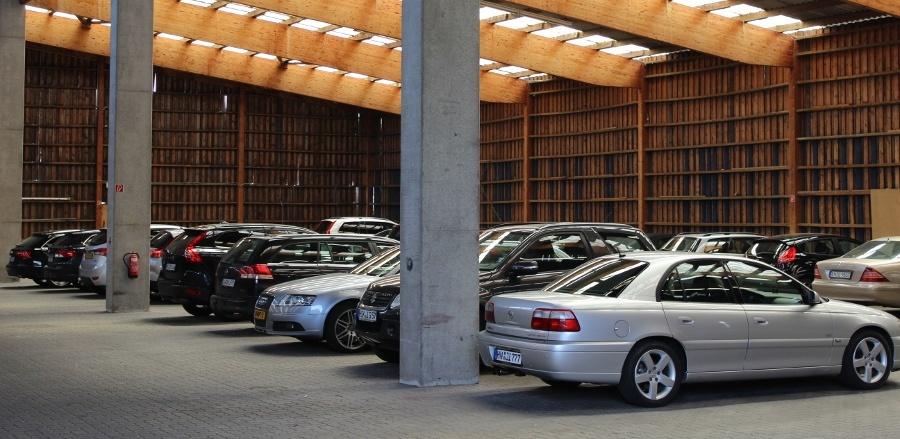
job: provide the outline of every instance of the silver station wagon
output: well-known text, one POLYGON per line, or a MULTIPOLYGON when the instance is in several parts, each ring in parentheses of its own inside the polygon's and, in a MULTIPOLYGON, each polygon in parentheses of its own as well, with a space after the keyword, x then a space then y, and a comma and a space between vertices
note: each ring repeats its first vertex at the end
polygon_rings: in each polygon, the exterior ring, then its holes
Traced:
POLYGON ((539 292, 514 293, 493 297, 485 308, 486 329, 479 334, 481 360, 503 372, 533 375, 554 386, 573 386, 583 383, 616 384, 627 402, 645 406, 663 406, 675 398, 683 382, 818 376, 839 376, 842 382, 853 388, 870 389, 883 385, 900 363, 894 359, 895 348, 900 341, 900 319, 875 309, 821 297, 788 275, 766 264, 737 256, 655 252, 600 258, 574 270, 539 292))

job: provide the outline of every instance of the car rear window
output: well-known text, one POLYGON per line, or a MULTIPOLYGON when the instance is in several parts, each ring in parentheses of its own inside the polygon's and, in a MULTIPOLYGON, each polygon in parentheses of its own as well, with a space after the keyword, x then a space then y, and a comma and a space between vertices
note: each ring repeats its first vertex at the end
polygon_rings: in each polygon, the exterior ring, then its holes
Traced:
POLYGON ((609 297, 617 297, 649 264, 643 261, 617 258, 618 259, 604 259, 596 263, 592 263, 585 267, 573 271, 547 287, 546 291, 560 293, 609 297))
POLYGON ((842 256, 842 258, 863 259, 886 260, 891 260, 900 258, 900 241, 869 241, 855 248, 842 256))
POLYGON ((107 240, 107 232, 104 230, 88 239, 85 244, 89 246, 95 246, 105 244, 107 240))
POLYGON ((158 233, 152 238, 150 242, 151 248, 158 249, 163 248, 173 240, 173 237, 176 232, 168 231, 163 231, 158 233))
POLYGON ((78 246, 82 245, 86 238, 92 235, 89 233, 73 233, 62 236, 60 239, 54 241, 51 245, 58 246, 78 246))
POLYGON ((267 242, 265 239, 253 238, 245 238, 240 241, 225 254, 222 259, 222 263, 246 263, 250 261, 260 248, 264 247, 267 242))
POLYGON ((24 248, 36 248, 41 246, 48 238, 48 234, 33 234, 21 242, 18 246, 24 248))
POLYGON ((662 246, 661 250, 672 251, 690 251, 691 249, 697 241, 697 238, 695 238, 684 236, 677 236, 672 238, 662 246))
POLYGON ((784 244, 780 241, 768 240, 761 240, 753 244, 750 248, 747 253, 751 256, 759 258, 774 258, 780 248, 784 244))
POLYGON ((187 230, 172 241, 166 248, 170 254, 182 254, 186 248, 189 243, 200 234, 205 232, 201 230, 191 229, 187 230))

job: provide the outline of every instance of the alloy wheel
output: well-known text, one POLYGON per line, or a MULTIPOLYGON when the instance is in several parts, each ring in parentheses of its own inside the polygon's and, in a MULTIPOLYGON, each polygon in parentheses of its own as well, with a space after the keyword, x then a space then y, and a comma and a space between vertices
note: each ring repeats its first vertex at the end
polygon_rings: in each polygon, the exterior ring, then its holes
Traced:
POLYGON ((854 350, 852 362, 854 369, 858 377, 863 383, 870 384, 875 383, 882 379, 888 367, 888 353, 881 341, 874 337, 865 337, 857 345, 854 350))
POLYGON ((335 321, 334 332, 336 340, 341 347, 349 351, 353 351, 361 349, 365 344, 356 334, 352 327, 355 308, 350 308, 340 313, 335 321))
POLYGON ((660 400, 666 397, 672 390, 676 382, 677 373, 675 364, 667 353, 658 349, 651 349, 644 353, 637 362, 634 372, 634 382, 639 392, 647 399, 653 401, 660 400))

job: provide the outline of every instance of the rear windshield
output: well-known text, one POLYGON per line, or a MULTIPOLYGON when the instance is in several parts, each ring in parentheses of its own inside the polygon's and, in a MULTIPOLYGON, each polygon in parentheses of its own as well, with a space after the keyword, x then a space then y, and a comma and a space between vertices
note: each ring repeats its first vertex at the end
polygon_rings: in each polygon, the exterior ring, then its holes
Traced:
POLYGON ((181 231, 163 231, 158 233, 152 238, 150 242, 151 248, 158 249, 164 248, 172 241, 174 236, 181 233, 181 231))
POLYGON ((647 262, 616 258, 618 259, 604 259, 583 268, 577 269, 550 285, 545 289, 551 292, 581 295, 588 295, 608 297, 616 297, 649 265, 647 262))
POLYGON ((773 257, 784 243, 779 241, 765 240, 755 242, 748 251, 748 255, 758 257, 773 257))
POLYGON ((36 248, 41 246, 48 238, 48 234, 33 234, 17 245, 23 248, 36 248))
POLYGON ((106 243, 107 239, 107 232, 104 230, 87 240, 85 244, 89 246, 93 246, 100 245, 106 243))
POLYGON ((179 254, 183 253, 189 243, 196 237, 202 233, 206 232, 199 230, 186 230, 186 231, 173 240, 166 248, 171 254, 179 254))
POLYGON ((672 238, 662 246, 661 250, 672 251, 689 251, 693 247, 697 240, 697 238, 688 237, 684 236, 677 236, 672 238))
POLYGON ((323 234, 328 232, 329 228, 333 225, 334 221, 327 220, 323 220, 319 222, 319 223, 315 228, 314 230, 316 233, 323 234))
POLYGON ((355 267, 350 273, 355 274, 381 277, 394 273, 400 261, 400 253, 399 249, 391 249, 355 267))
POLYGON ((51 245, 58 246, 81 246, 87 237, 92 235, 89 233, 74 233, 65 235, 58 239, 53 241, 51 245))
POLYGON ((869 241, 851 250, 841 257, 844 258, 862 259, 889 260, 900 259, 900 241, 869 241))
POLYGON ((255 238, 245 238, 240 241, 225 254, 222 259, 222 263, 248 263, 253 258, 254 254, 268 242, 267 240, 255 238))
POLYGON ((529 236, 534 232, 532 230, 518 231, 512 231, 505 230, 501 231, 495 231, 484 234, 480 239, 478 261, 480 271, 491 271, 499 267, 516 248, 529 236))

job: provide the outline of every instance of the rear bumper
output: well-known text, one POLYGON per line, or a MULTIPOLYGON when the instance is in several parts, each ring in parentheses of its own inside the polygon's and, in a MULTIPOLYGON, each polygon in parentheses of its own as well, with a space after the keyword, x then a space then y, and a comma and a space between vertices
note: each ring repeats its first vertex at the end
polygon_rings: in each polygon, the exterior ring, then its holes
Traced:
POLYGON ((518 371, 544 379, 603 384, 617 384, 620 378, 623 364, 633 343, 625 342, 565 343, 547 343, 503 336, 482 331, 478 334, 479 344, 479 354, 483 363, 504 369, 518 371), (494 361, 494 352, 497 347, 521 353, 522 365, 513 365, 494 361))
POLYGON ((44 278, 51 281, 57 281, 75 283, 79 281, 78 266, 73 264, 55 264, 44 267, 43 274, 44 278))
POLYGON ((210 309, 218 315, 225 314, 238 315, 242 318, 249 319, 252 314, 256 298, 229 298, 216 295, 211 295, 209 298, 210 309))
POLYGON ((157 287, 159 296, 172 302, 182 304, 195 304, 204 306, 209 305, 210 295, 210 288, 202 286, 191 286, 181 283, 160 278, 157 282, 157 287))
POLYGON ((875 282, 869 283, 842 283, 816 279, 813 283, 812 287, 819 294, 830 298, 847 301, 874 304, 893 307, 900 307, 900 284, 890 283, 879 283, 875 282))
POLYGON ((82 282, 86 279, 90 280, 91 285, 94 286, 101 287, 106 285, 106 267, 105 263, 101 265, 99 264, 91 264, 91 266, 86 266, 83 262, 79 268, 79 276, 82 280, 82 282))

